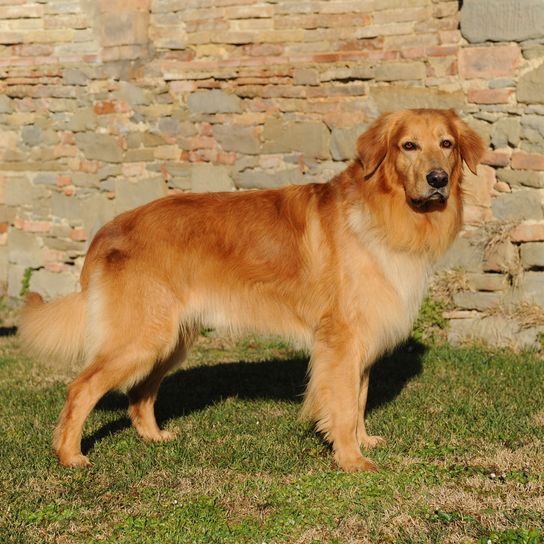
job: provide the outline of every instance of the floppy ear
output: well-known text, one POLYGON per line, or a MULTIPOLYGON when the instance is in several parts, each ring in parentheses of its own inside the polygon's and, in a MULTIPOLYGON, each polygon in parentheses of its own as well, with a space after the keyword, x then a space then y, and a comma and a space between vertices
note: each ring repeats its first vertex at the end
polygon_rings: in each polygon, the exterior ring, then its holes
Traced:
POLYGON ((387 152, 391 120, 391 114, 384 114, 377 119, 357 140, 357 154, 363 165, 365 176, 366 178, 375 172, 385 158, 387 152))
POLYGON ((485 151, 485 146, 483 141, 480 136, 463 121, 456 116, 456 122, 458 134, 458 139, 461 157, 465 162, 472 173, 476 175, 477 173, 477 166, 481 159, 485 151))

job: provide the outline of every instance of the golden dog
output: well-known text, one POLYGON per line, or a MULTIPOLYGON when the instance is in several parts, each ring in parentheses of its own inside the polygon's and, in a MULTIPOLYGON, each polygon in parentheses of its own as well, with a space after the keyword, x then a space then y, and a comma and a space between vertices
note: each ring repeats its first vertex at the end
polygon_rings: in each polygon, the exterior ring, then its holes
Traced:
POLYGON ((198 329, 204 325, 236 332, 248 330, 278 334, 302 341, 310 350, 309 378, 302 414, 316 422, 317 429, 331 442, 336 462, 345 471, 376 470, 375 463, 361 455, 360 446, 373 447, 382 439, 367 434, 364 418, 370 367, 378 358, 407 337, 417 313, 433 263, 450 245, 462 224, 462 180, 463 160, 474 173, 484 150, 482 139, 451 111, 419 109, 388 114, 379 118, 357 141, 357 157, 346 170, 327 183, 246 192, 171 195, 122 214, 102 228, 91 243, 81 275, 81 291, 44 305, 40 295, 30 293, 23 313, 20 334, 24 344, 43 357, 52 354, 85 361, 85 368, 72 384, 54 436, 55 451, 62 465, 79 466, 90 463, 80 450, 83 423, 99 399, 113 388, 128 392, 130 420, 144 440, 167 441, 173 435, 158 428, 153 406, 162 379, 184 357, 198 329))

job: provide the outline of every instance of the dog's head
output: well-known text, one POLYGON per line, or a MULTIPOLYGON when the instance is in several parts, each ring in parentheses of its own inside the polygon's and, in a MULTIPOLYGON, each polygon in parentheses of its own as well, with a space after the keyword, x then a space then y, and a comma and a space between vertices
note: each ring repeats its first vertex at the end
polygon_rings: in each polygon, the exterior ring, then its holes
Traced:
POLYGON ((462 179, 462 162, 464 161, 472 172, 476 173, 477 165, 484 151, 484 144, 479 136, 451 110, 418 109, 397 112, 383 115, 358 139, 357 146, 358 156, 363 166, 365 178, 370 178, 383 166, 387 183, 393 184, 392 189, 403 190, 408 204, 413 208, 419 211, 433 210, 444 206, 453 191, 462 179))

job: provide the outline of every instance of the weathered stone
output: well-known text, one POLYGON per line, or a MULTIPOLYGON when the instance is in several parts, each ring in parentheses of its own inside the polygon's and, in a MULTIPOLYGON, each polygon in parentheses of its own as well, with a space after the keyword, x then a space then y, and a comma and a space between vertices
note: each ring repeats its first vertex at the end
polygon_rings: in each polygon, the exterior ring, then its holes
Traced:
POLYGON ((515 150, 512 155, 511 164, 512 168, 519 169, 544 171, 544 154, 540 153, 528 153, 524 151, 519 151, 515 150))
POLYGON ((518 301, 537 304, 544 307, 544 272, 528 271, 521 276, 521 278, 517 284, 516 293, 518 301))
POLYGON ((542 219, 544 216, 542 203, 539 195, 534 190, 528 189, 518 190, 511 193, 505 193, 498 196, 493 199, 491 206, 495 217, 500 220, 510 220, 519 221, 527 219, 542 219))
POLYGON ((4 188, 4 197, 5 203, 9 206, 22 206, 27 203, 32 192, 32 185, 26 177, 19 176, 15 177, 10 176, 5 179, 4 188))
MULTIPOLYGON (((541 63, 538 67, 522 75, 519 79, 517 87, 517 98, 519 102, 534 104, 544 104, 544 86, 541 81, 544 81, 544 63, 541 63)), ((541 3, 543 13, 544 11, 544 3, 541 3)))
POLYGON ((529 242, 544 241, 544 222, 522 222, 511 230, 510 237, 513 242, 529 242))
POLYGON ((13 110, 11 102, 11 99, 7 96, 3 94, 1 95, 0 96, 0 113, 11 113, 13 110))
POLYGON ((485 311, 498 305, 501 299, 502 294, 493 292, 460 292, 454 294, 453 301, 456 307, 464 309, 481 311, 485 311))
POLYGON ((24 232, 17 229, 10 229, 8 233, 8 256, 9 262, 24 267, 29 267, 36 268, 44 264, 43 252, 36 236, 32 233, 24 232))
POLYGON ((508 147, 508 145, 515 147, 519 144, 521 129, 519 119, 514 117, 506 117, 499 120, 492 125, 491 142, 495 149, 508 147))
POLYGON ((497 172, 497 178, 508 183, 509 185, 514 187, 519 186, 523 186, 535 188, 544 188, 544 172, 537 172, 521 170, 498 169, 497 172))
POLYGON ((356 155, 356 144, 358 136, 363 132, 366 127, 365 125, 357 125, 350 128, 333 128, 331 134, 331 142, 330 147, 332 158, 337 161, 341 161, 354 159, 356 155))
POLYGON ((522 264, 525 269, 538 268, 544 268, 544 242, 529 242, 521 245, 520 250, 520 255, 522 264))
POLYGON ((411 80, 420 80, 426 77, 426 71, 424 63, 419 61, 415 62, 389 62, 378 65, 375 69, 375 79, 378 81, 388 81, 411 80))
POLYGON ((76 68, 65 68, 62 72, 62 76, 64 81, 66 85, 74 85, 83 86, 87 85, 89 81, 89 77, 83 70, 76 68))
POLYGON ((123 152, 116 139, 112 136, 107 134, 93 133, 78 133, 75 137, 76 144, 88 160, 91 159, 117 163, 123 161, 123 152))
POLYGON ((539 0, 464 0, 460 15, 461 31, 464 37, 470 42, 477 43, 488 41, 520 41, 544 36, 544 4, 539 0))
POLYGON ((484 253, 483 269, 487 272, 506 272, 517 269, 519 261, 519 257, 517 247, 508 240, 504 240, 495 244, 491 247, 486 249, 484 253))
POLYGON ((230 176, 228 168, 222 165, 214 165, 206 163, 197 163, 193 165, 191 175, 191 185, 192 191, 197 193, 210 192, 230 191, 234 189, 234 184, 230 176))
POLYGON ((522 117, 521 121, 522 131, 522 138, 526 141, 523 143, 525 149, 539 153, 544 152, 544 116, 538 115, 527 115, 522 117))
POLYGON ((508 283, 507 278, 504 274, 488 273, 467 273, 467 279, 470 286, 474 291, 482 291, 486 292, 503 291, 508 288, 508 283))
POLYGON ((506 347, 514 349, 539 349, 539 343, 537 337, 538 333, 538 329, 534 328, 528 329, 521 329, 520 325, 514 320, 499 316, 488 316, 481 318, 457 319, 451 320, 448 332, 448 341, 454 345, 458 345, 469 340, 477 341, 495 347, 506 347))
POLYGON ((317 70, 309 68, 295 68, 293 75, 294 83, 297 85, 320 85, 320 78, 319 73, 317 70))
POLYGON ((518 45, 502 45, 493 47, 470 47, 464 48, 459 51, 459 73, 463 79, 489 79, 499 77, 514 76, 519 65, 521 58, 520 50, 518 45))
POLYGON ((397 85, 389 86, 373 86, 370 90, 370 96, 376 103, 380 112, 396 111, 407 108, 450 108, 461 109, 465 103, 465 98, 464 93, 460 90, 449 92, 438 90, 432 88, 408 87, 397 85))
POLYGON ((483 254, 483 246, 478 238, 462 235, 457 237, 453 244, 446 254, 442 257, 436 267, 438 270, 460 268, 472 272, 481 272, 482 268, 483 254))
POLYGON ((8 281, 7 292, 8 296, 14 298, 18 298, 21 296, 22 282, 24 275, 26 267, 10 263, 8 270, 8 281))
POLYGON ((166 195, 167 191, 167 186, 161 177, 152 177, 154 178, 141 179, 136 182, 125 179, 117 179, 115 182, 115 213, 117 214, 138 207, 151 201, 166 195))
POLYGON ((251 189, 256 188, 260 189, 267 188, 275 188, 289 185, 305 183, 305 178, 299 168, 289 168, 270 173, 259 170, 249 170, 241 172, 236 182, 237 187, 244 189, 251 189))
POLYGON ((42 131, 39 126, 33 125, 25 125, 21 131, 21 135, 23 142, 27 145, 32 147, 40 144, 42 140, 42 131))
POLYGON ((136 106, 148 104, 149 100, 146 96, 144 89, 126 81, 120 81, 118 95, 129 104, 133 107, 136 106))
POLYGON ((261 144, 255 128, 229 124, 223 124, 221 125, 214 125, 213 130, 214 137, 225 151, 232 151, 252 155, 260 154, 261 144))
POLYGON ((58 272, 51 272, 45 269, 41 269, 33 272, 30 279, 30 290, 40 293, 46 299, 52 299, 70 294, 77 290, 79 281, 77 273, 72 271, 58 272))
POLYGON ((3 296, 7 294, 8 276, 9 269, 8 248, 5 246, 0 246, 0 296, 3 296))
POLYGON ((191 113, 196 113, 212 114, 215 113, 240 113, 242 110, 241 100, 238 96, 219 90, 212 90, 208 91, 198 91, 191 94, 188 99, 188 107, 191 113))
POLYGON ((75 132, 81 132, 87 130, 91 130, 95 128, 97 123, 96 119, 96 115, 94 111, 91 107, 86 107, 77 110, 70 116, 66 124, 66 129, 75 132))
POLYGON ((303 153, 309 157, 320 158, 330 158, 329 148, 330 134, 325 124, 321 122, 312 121, 290 122, 285 122, 279 119, 270 119, 265 122, 263 133, 263 153, 286 153, 297 151, 303 153))

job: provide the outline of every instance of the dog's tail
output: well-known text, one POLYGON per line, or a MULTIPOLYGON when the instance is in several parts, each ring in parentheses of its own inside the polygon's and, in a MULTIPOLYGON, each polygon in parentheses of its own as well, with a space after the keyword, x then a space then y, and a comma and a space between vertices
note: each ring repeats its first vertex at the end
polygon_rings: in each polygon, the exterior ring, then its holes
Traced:
POLYGON ((42 359, 49 358, 60 360, 69 365, 80 363, 84 356, 85 333, 86 323, 86 295, 82 292, 73 293, 48 303, 37 293, 31 292, 27 296, 19 327, 19 337, 25 349, 32 354, 42 359))

